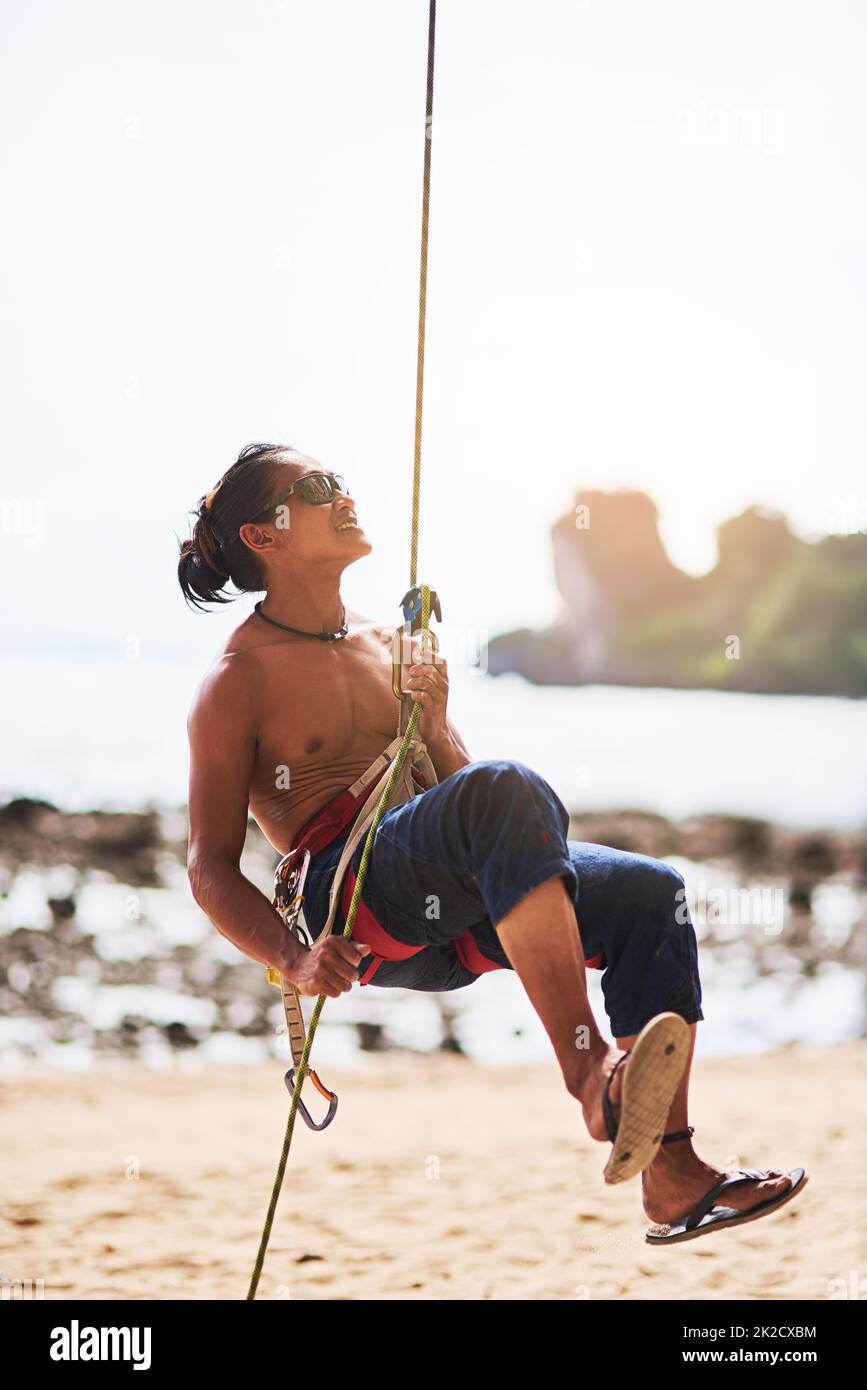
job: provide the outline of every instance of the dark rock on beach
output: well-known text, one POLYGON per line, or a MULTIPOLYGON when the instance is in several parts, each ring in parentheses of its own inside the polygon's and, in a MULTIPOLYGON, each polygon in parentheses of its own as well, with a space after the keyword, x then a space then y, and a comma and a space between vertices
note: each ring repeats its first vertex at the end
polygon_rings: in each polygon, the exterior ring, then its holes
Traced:
POLYGON ((48 802, 18 798, 0 809, 0 856, 5 867, 15 869, 25 863, 48 866, 58 863, 70 864, 82 870, 102 869, 120 876, 132 886, 158 886, 160 882, 157 866, 158 857, 164 850, 159 815, 155 812, 128 813, 97 811, 82 813, 62 812, 48 802))

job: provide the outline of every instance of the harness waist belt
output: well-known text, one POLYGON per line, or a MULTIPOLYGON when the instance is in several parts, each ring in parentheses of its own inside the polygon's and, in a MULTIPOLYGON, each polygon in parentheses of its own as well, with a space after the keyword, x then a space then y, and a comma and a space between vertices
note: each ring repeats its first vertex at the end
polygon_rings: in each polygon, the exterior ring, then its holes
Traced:
MULTIPOLYGON (((315 856, 331 845, 359 814, 365 801, 370 799, 374 788, 378 799, 382 791, 381 782, 390 764, 385 752, 358 781, 335 796, 310 817, 297 833, 293 846, 295 850, 308 849, 315 856)), ((383 961, 403 961, 427 948, 423 945, 410 945, 392 938, 363 899, 359 897, 353 927, 353 940, 369 948, 372 959, 357 983, 364 985, 370 983, 383 961)), ((482 953, 471 932, 467 931, 452 944, 464 969, 476 975, 507 968, 482 953)), ((333 925, 335 898, 334 888, 340 876, 339 902, 345 923, 355 888, 356 874, 343 853, 332 890, 332 910, 329 914, 328 931, 333 925)), ((413 764, 411 768, 415 795, 428 789, 424 778, 413 764)), ((604 956, 600 954, 584 961, 588 968, 604 968, 604 956)), ((354 836, 357 845, 361 837, 354 836)))

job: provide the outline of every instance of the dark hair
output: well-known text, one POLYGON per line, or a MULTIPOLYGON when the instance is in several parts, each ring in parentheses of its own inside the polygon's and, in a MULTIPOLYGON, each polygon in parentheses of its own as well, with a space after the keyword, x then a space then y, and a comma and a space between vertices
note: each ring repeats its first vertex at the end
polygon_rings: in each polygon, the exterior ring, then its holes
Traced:
POLYGON ((186 602, 190 606, 204 611, 204 603, 228 603, 238 596, 223 592, 230 580, 240 592, 260 592, 266 587, 262 564, 239 536, 239 527, 262 517, 273 505, 284 466, 294 455, 300 457, 300 451, 289 445, 252 444, 243 448, 237 459, 211 491, 200 499, 191 538, 180 543, 178 578, 186 602))

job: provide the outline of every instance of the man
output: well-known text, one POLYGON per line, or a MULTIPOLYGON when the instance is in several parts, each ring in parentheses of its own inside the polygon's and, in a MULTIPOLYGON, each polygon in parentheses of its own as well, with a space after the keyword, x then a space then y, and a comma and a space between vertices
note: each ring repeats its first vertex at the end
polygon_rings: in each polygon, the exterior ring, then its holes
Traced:
MULTIPOLYGON (((610 1182, 641 1170, 644 1212, 656 1226, 649 1240, 686 1239, 775 1210, 804 1184, 804 1172, 738 1170, 728 1175, 696 1156, 687 1117, 688 1082, 697 1022, 703 1018, 695 936, 683 903, 683 878, 670 866, 648 857, 567 840, 568 814, 548 782, 520 762, 501 760, 475 763, 447 712, 449 681, 445 660, 412 663, 404 687, 423 708, 415 730, 437 776, 381 819, 350 940, 343 939, 340 915, 324 936, 331 880, 357 810, 368 795, 355 790, 395 735, 398 707, 384 650, 392 632, 343 607, 339 585, 345 568, 372 550, 344 480, 290 446, 250 445, 201 503, 192 538, 181 545, 179 580, 188 603, 226 602, 225 584, 265 595, 227 641, 199 689, 187 722, 191 751, 189 877, 195 899, 218 929, 251 958, 275 967, 304 994, 337 997, 357 982, 440 990, 463 987, 490 969, 515 969, 551 1040, 568 1091, 579 1101, 590 1137, 615 1144, 605 1175, 610 1182), (302 842, 313 851, 303 910, 315 944, 308 948, 293 938, 270 903, 239 871, 249 811, 280 855, 302 842), (585 972, 587 963, 604 967, 603 992, 617 1047, 610 1047, 598 1031, 588 1002, 585 972)), ((354 880, 364 841, 351 857, 354 880)))

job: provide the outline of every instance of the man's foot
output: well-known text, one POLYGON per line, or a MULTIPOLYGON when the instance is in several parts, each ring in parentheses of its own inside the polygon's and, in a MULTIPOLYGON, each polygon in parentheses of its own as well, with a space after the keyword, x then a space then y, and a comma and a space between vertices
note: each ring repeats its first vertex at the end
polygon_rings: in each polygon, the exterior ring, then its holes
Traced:
MULTIPOLYGON (((587 1130, 594 1140, 610 1143, 603 1114, 602 1097, 604 1086, 618 1060, 625 1055, 625 1051, 615 1048, 609 1048, 597 1058, 584 1079, 580 1089, 572 1092, 580 1100, 587 1130)), ((624 1066, 620 1065, 609 1088, 609 1097, 616 1124, 620 1119, 620 1104, 624 1066)))
MULTIPOLYGON (((682 1218, 731 1170, 721 1170, 699 1159, 688 1140, 679 1140, 670 1146, 663 1144, 653 1162, 642 1174, 643 1207, 646 1216, 656 1224, 673 1223, 682 1218), (681 1150, 677 1155, 671 1150, 681 1150)), ((785 1192, 791 1185, 791 1178, 777 1170, 768 1170, 771 1176, 766 1180, 744 1181, 725 1190, 719 1199, 719 1204, 741 1211, 746 1211, 785 1192)))
POLYGON ((601 1039, 597 1050, 583 1058, 579 1085, 568 1085, 571 1093, 581 1101, 586 1126, 592 1138, 612 1145, 603 1175, 606 1183, 613 1184, 628 1180, 650 1165, 658 1152, 668 1114, 688 1063, 689 1029, 681 1016, 665 1010, 648 1021, 626 1051, 607 1046, 601 1039))

